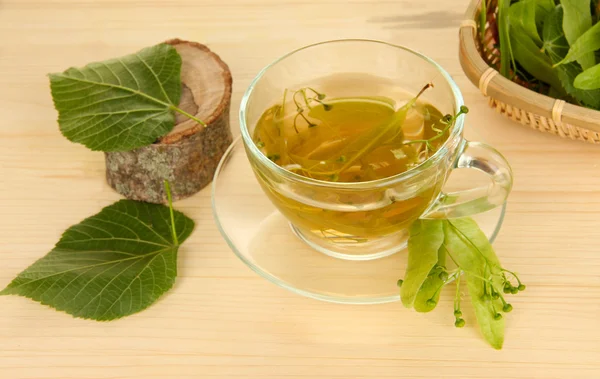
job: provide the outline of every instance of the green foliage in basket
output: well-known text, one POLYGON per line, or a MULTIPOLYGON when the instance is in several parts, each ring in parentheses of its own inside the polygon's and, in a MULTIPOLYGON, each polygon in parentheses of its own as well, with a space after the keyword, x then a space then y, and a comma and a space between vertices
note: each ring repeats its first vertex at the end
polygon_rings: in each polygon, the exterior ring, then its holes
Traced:
POLYGON ((496 67, 502 75, 526 87, 550 96, 563 99, 574 104, 600 110, 600 22, 600 0, 484 0, 481 9, 479 30, 482 44, 487 56, 500 54, 500 58, 496 67))

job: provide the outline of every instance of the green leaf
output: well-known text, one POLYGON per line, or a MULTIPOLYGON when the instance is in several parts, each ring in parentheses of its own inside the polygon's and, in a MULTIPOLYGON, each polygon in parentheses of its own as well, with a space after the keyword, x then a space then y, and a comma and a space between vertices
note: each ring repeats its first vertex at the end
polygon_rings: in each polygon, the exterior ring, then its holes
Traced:
POLYGON ((600 88, 600 63, 580 73, 575 79, 574 84, 575 88, 583 90, 595 90, 600 88))
POLYGON ((544 43, 542 49, 546 52, 553 62, 562 60, 566 56, 569 46, 564 34, 562 27, 563 14, 564 12, 562 6, 557 6, 553 11, 548 14, 544 23, 543 36, 544 43))
POLYGON ((498 17, 499 42, 501 54, 500 73, 505 77, 510 78, 511 62, 514 67, 514 59, 511 44, 510 33, 509 14, 510 0, 498 0, 498 17))
POLYGON ((543 29, 543 24, 547 16, 554 8, 554 4, 553 0, 542 1, 530 0, 536 4, 535 19, 536 26, 539 38, 541 38, 543 29))
POLYGON ((539 10, 540 8, 543 10, 547 13, 547 12, 551 12, 555 7, 555 5, 554 0, 537 0, 536 3, 539 10))
MULTIPOLYGON (((590 0, 560 0, 564 10, 564 15, 562 25, 566 39, 570 45, 574 44, 580 36, 584 34, 592 25, 592 17, 591 13, 590 0)), ((595 63, 595 59, 593 51, 586 54, 581 55, 577 60, 584 70, 592 67, 595 63)))
POLYGON ((437 305, 441 293, 441 289, 445 283, 440 277, 441 270, 437 268, 446 265, 446 250, 442 245, 438 250, 437 265, 431 270, 416 296, 414 303, 414 309, 418 312, 428 312, 434 309, 437 305))
POLYGON ((467 285, 470 297, 481 333, 491 346, 497 349, 501 349, 503 345, 505 324, 504 318, 497 320, 493 317, 497 314, 492 307, 493 303, 496 310, 502 309, 502 303, 498 300, 484 300, 484 291, 483 280, 472 276, 467 275, 467 285))
POLYGON ((536 13, 537 5, 535 0, 525 0, 512 4, 509 9, 510 25, 517 25, 520 30, 524 31, 533 41, 538 47, 541 47, 542 41, 537 30, 536 19, 536 13))
POLYGON ((554 87, 560 88, 561 84, 555 72, 552 67, 552 63, 549 57, 545 55, 535 43, 519 25, 511 25, 511 31, 510 35, 512 50, 515 58, 526 71, 538 79, 554 87))
MULTIPOLYGON (((0 294, 5 295, 13 294, 26 297, 77 317, 102 321, 117 319, 140 311, 148 307, 173 286, 177 272, 177 253, 179 245, 173 242, 170 207, 127 200, 121 200, 105 208, 99 213, 69 228, 63 235, 52 251, 19 274, 0 294)), ((176 210, 173 214, 174 227, 177 231, 177 238, 181 243, 189 236, 194 226, 193 221, 176 210)))
MULTIPOLYGON (((477 223, 472 218, 462 218, 458 219, 447 220, 444 222, 445 244, 448 240, 447 236, 450 229, 451 235, 455 236, 458 234, 461 238, 461 243, 465 244, 473 249, 476 248, 481 254, 477 255, 477 262, 482 261, 482 259, 488 260, 493 265, 500 268, 500 262, 488 238, 479 227, 477 223), (465 242, 466 238, 469 242, 465 242)), ((466 269, 470 268, 469 264, 465 265, 461 263, 461 266, 466 269)), ((475 266, 480 267, 481 265, 475 266)))
MULTIPOLYGON (((544 43, 543 48, 545 52, 555 64, 561 61, 567 54, 569 47, 562 28, 563 12, 562 6, 557 6, 547 17, 544 23, 543 37, 544 43)), ((574 85, 574 80, 582 71, 578 63, 573 62, 561 65, 555 67, 556 72, 565 91, 579 102, 585 105, 596 109, 600 109, 600 91, 588 91, 576 88, 574 85)))
POLYGON ((564 64, 578 60, 583 57, 584 57, 590 53, 594 53, 596 50, 600 49, 600 23, 597 23, 589 29, 576 40, 571 46, 566 57, 557 64, 558 65, 564 64))
POLYGON ((432 269, 438 261, 438 251, 444 240, 444 236, 442 226, 442 221, 438 220, 417 220, 410 226, 410 236, 408 242, 408 252, 409 250, 408 262, 405 276, 400 293, 403 305, 407 307, 411 307, 419 290, 432 269))
POLYGON ((83 144, 92 150, 111 151, 125 151, 151 144, 172 130, 175 124, 175 116, 173 111, 177 109, 181 94, 181 58, 173 46, 166 44, 160 44, 120 58, 90 64, 82 68, 70 68, 62 73, 50 74, 50 86, 55 107, 59 114, 58 121, 62 134, 71 141, 83 144))
POLYGON ((502 283, 500 263, 488 239, 473 220, 468 218, 448 220, 444 221, 444 230, 445 236, 444 245, 450 256, 465 272, 470 296, 481 332, 484 337, 494 348, 498 349, 502 347, 504 336, 504 319, 497 320, 493 317, 503 308, 500 300, 485 299, 484 282, 482 278, 492 277, 492 281, 497 291, 502 291, 502 283))

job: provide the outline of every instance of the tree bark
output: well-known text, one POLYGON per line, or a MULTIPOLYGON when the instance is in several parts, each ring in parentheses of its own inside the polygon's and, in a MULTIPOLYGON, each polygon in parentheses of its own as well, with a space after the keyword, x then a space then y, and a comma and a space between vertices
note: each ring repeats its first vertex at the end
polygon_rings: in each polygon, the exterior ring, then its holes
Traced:
POLYGON ((229 118, 232 84, 232 78, 228 66, 214 53, 202 44, 174 39, 167 42, 175 47, 182 58, 182 93, 179 108, 205 122, 205 127, 183 115, 176 114, 176 124, 173 130, 154 144, 126 152, 105 152, 107 183, 123 196, 131 199, 154 203, 165 203, 167 199, 164 187, 164 179, 169 181, 173 198, 177 200, 191 196, 211 182, 218 163, 225 151, 232 141, 229 118))

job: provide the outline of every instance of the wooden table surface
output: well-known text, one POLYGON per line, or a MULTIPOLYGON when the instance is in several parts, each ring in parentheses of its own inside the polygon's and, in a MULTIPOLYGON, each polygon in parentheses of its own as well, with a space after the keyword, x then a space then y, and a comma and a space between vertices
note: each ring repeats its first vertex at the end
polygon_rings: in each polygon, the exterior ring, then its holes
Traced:
POLYGON ((546 135, 512 123, 495 113, 461 71, 457 55, 458 27, 468 1, 411 0, 105 0, 0 0, 0 251, 0 287, 4 287, 18 272, 49 251, 65 229, 120 198, 105 184, 103 155, 66 141, 59 132, 45 74, 128 53, 175 36, 209 44, 230 66, 235 81, 231 117, 235 121, 242 92, 261 68, 285 52, 316 41, 353 37, 380 39, 419 50, 443 65, 457 81, 471 110, 465 136, 491 144, 503 152, 514 167, 515 181, 504 226, 494 246, 504 265, 520 273, 529 288, 512 301, 515 309, 508 317, 504 350, 494 351, 483 341, 473 323, 462 329, 453 328, 452 296, 444 296, 437 310, 424 316, 405 309, 398 303, 366 306, 336 305, 301 297, 263 280, 236 258, 219 234, 211 214, 209 188, 175 205, 194 219, 198 227, 180 251, 180 276, 174 289, 147 311, 115 322, 99 323, 73 318, 21 297, 0 297, 0 379, 285 378, 600 378, 600 147, 546 135))

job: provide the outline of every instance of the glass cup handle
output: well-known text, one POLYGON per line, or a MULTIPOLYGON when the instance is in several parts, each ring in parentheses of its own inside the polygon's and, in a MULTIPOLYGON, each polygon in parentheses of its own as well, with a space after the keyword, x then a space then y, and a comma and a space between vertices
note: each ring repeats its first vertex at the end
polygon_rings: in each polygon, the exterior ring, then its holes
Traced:
POLYGON ((439 218, 454 218, 465 217, 485 212, 504 204, 511 190, 513 182, 512 170, 508 162, 497 150, 483 143, 465 141, 462 150, 455 163, 453 168, 465 168, 478 170, 488 175, 491 179, 490 185, 482 187, 448 193, 442 192, 431 206, 421 217, 426 219, 439 218))

